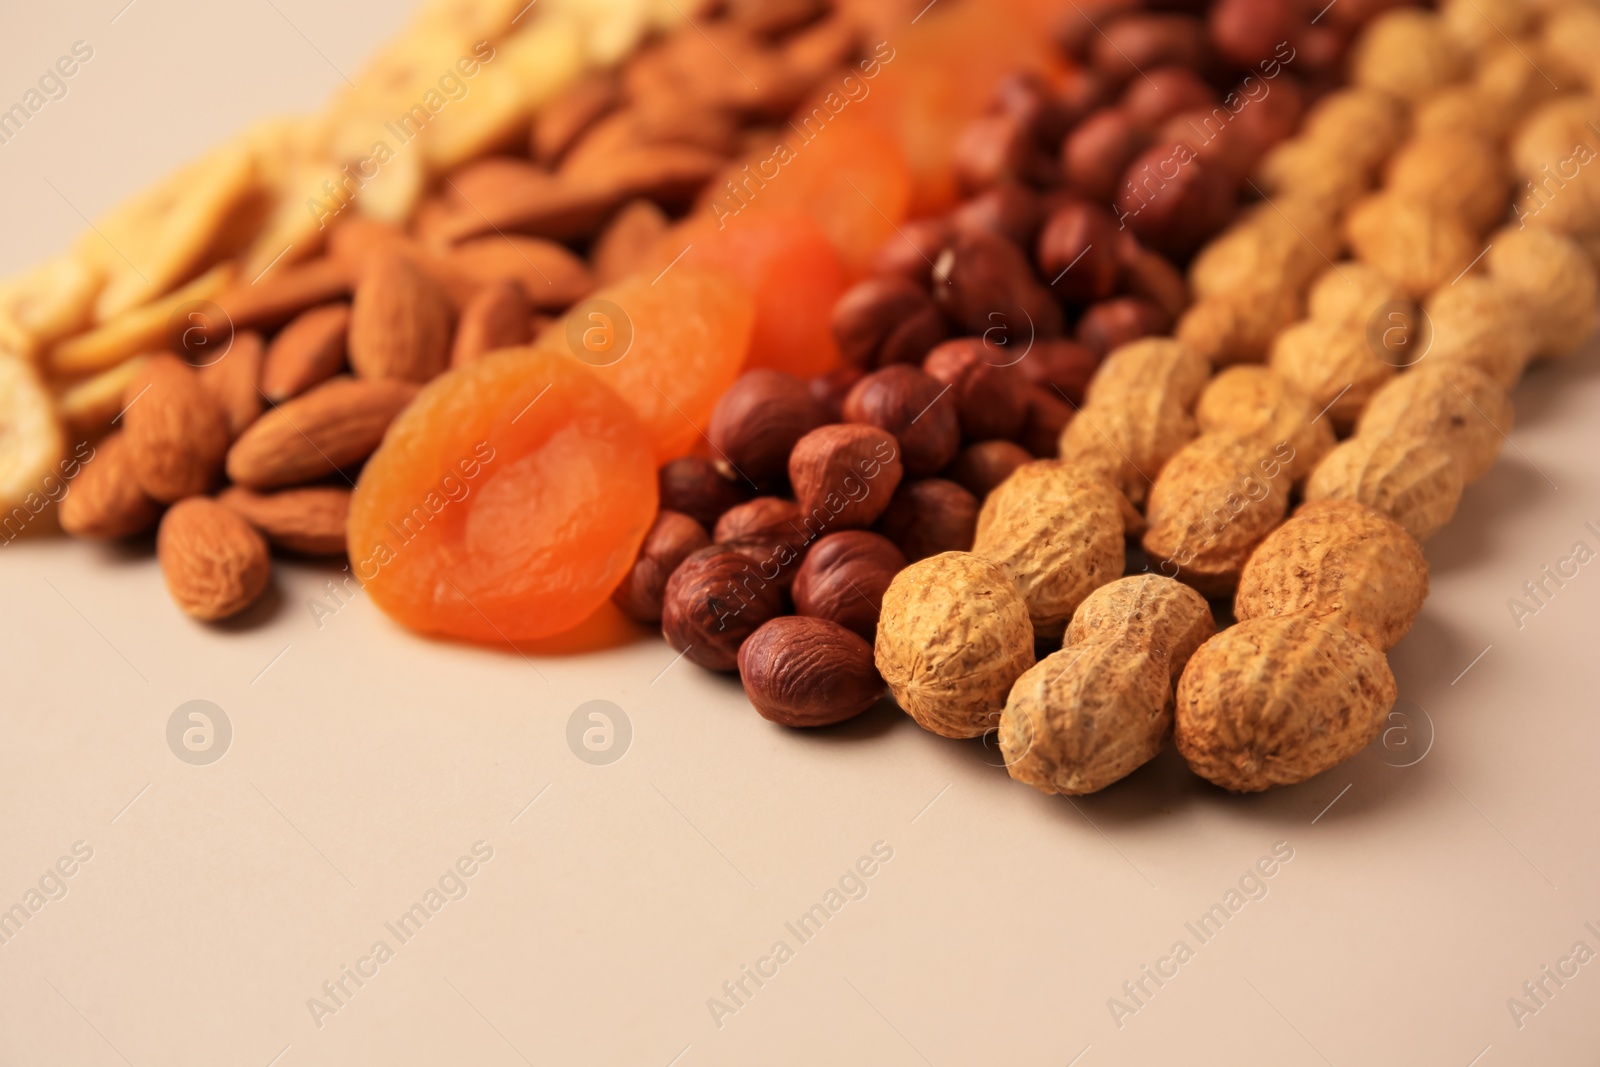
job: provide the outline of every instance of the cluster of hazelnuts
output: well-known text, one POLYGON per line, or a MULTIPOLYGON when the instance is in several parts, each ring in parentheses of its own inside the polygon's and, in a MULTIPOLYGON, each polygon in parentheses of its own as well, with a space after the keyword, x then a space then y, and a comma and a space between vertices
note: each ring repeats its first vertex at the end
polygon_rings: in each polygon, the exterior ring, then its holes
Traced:
POLYGON ((1019 465, 1057 453, 1059 438, 1104 354, 1137 338, 1167 333, 1188 303, 1183 261, 1232 218, 1256 160, 1295 130, 1312 82, 1338 63, 1342 37, 1293 0, 1223 2, 1203 17, 1192 4, 1075 8, 1082 25, 1065 24, 1060 39, 1077 72, 1063 84, 1021 72, 1006 79, 955 148, 955 173, 964 199, 949 215, 910 222, 878 252, 868 276, 838 300, 832 323, 842 365, 809 383, 771 369, 750 370, 722 397, 707 432, 712 454, 677 459, 660 470, 661 511, 615 601, 630 618, 655 625, 684 657, 712 671, 739 671, 753 704, 767 718, 790 725, 824 725, 858 715, 884 694, 872 651, 884 590, 907 564, 942 552, 970 550, 982 500, 1019 465))

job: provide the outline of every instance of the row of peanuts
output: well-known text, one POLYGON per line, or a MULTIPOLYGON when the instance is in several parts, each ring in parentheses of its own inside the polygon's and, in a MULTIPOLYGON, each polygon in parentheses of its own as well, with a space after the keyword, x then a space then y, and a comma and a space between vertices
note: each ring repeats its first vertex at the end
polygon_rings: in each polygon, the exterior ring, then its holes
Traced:
POLYGON ((1597 318, 1595 179, 1557 168, 1597 136, 1574 128, 1575 116, 1593 113, 1600 58, 1571 46, 1571 27, 1600 26, 1600 16, 1579 4, 1549 8, 1461 1, 1435 11, 1401 8, 1378 17, 1353 44, 1351 85, 1314 104, 1300 133, 1269 152, 1260 169, 1266 199, 1196 255, 1188 277, 1196 299, 1169 339, 1144 339, 1110 353, 1061 439, 1060 459, 1022 467, 985 502, 973 551, 927 559, 901 572, 884 597, 876 661, 901 705, 928 730, 959 738, 997 728, 1010 775, 1047 792, 1075 794, 1100 790, 1154 757, 1170 732, 1194 772, 1231 790, 1250 791, 1302 781, 1356 754, 1376 736, 1397 695, 1384 653, 1406 633, 1427 595, 1427 565, 1419 545, 1453 516, 1465 486, 1488 472, 1512 424, 1509 393, 1531 360, 1568 356, 1593 333, 1597 318), (1216 632, 1207 599, 1231 599, 1235 624, 1216 632), (1124 577, 1124 537, 1140 540, 1143 572, 1124 577), (1064 635, 1064 646, 1034 663, 1034 640, 1064 635), (1504 8, 1515 38, 1481 31, 1504 8), (1514 179, 1527 183, 1507 224, 1514 179), (1540 180, 1555 171, 1566 184, 1540 192, 1540 180), (1143 507, 1136 517, 1119 508, 1118 495, 1143 507))

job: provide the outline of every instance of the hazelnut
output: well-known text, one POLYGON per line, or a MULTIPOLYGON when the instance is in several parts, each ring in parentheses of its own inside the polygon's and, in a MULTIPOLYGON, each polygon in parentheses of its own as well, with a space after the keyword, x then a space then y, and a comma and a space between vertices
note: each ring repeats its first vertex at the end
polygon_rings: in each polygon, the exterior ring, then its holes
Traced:
POLYGON ((1061 435, 1076 416, 1076 409, 1052 391, 1038 386, 1030 386, 1027 395, 1027 408, 1018 442, 1033 456, 1039 458, 1056 458, 1059 453, 1059 442, 1061 435))
POLYGON ((1104 108, 1085 119, 1067 136, 1062 149, 1062 165, 1067 183, 1075 191, 1094 202, 1110 202, 1126 167, 1150 142, 1149 134, 1135 123, 1121 108, 1104 108))
POLYGON ((843 421, 843 403, 850 390, 867 373, 863 368, 845 364, 808 381, 808 389, 812 397, 819 403, 826 414, 829 422, 843 421))
POLYGON ((877 427, 855 424, 823 426, 800 439, 789 459, 790 480, 799 502, 804 525, 814 535, 825 529, 869 527, 883 512, 905 473, 895 437, 877 427))
POLYGON ((738 650, 738 667, 746 694, 759 714, 770 721, 793 727, 818 727, 845 721, 867 710, 883 695, 884 685, 873 660, 873 646, 858 635, 826 619, 788 616, 772 619, 755 631, 738 650))
POLYGON ((919 363, 928 351, 947 337, 947 328, 939 308, 926 290, 900 276, 868 278, 843 294, 835 305, 832 315, 832 328, 842 356, 849 364, 872 369, 898 363, 919 363))
POLYGON ((1014 115, 1001 113, 983 116, 969 123, 957 139, 953 154, 953 163, 958 184, 969 193, 986 189, 1000 181, 1026 179, 1037 176, 1046 162, 1037 144, 1022 121, 1014 115))
POLYGON ((751 633, 783 610, 783 594, 779 586, 759 575, 756 561, 741 553, 715 545, 690 554, 668 579, 663 600, 662 629, 667 642, 697 665, 713 671, 732 671, 737 667, 738 648, 751 633))
POLYGON ((796 612, 801 615, 828 619, 871 641, 875 635, 883 594, 893 579, 907 564, 906 557, 894 543, 879 534, 861 530, 850 530, 825 535, 814 544, 800 567, 792 591, 796 612))
POLYGON ((954 227, 948 220, 941 218, 911 220, 900 226, 896 235, 887 239, 875 254, 872 262, 871 273, 878 277, 902 277, 926 289, 930 288, 933 266, 954 235, 954 227))
POLYGON ((1170 256, 1186 256, 1226 223, 1234 208, 1234 187, 1224 170, 1199 158, 1186 143, 1159 142, 1135 158, 1129 165, 1116 194, 1118 224, 1129 226, 1144 245, 1170 256))
POLYGON ((901 364, 884 368, 861 379, 846 397, 843 410, 845 422, 875 426, 893 435, 900 445, 902 463, 907 474, 916 477, 934 474, 948 464, 960 446, 961 432, 955 400, 946 398, 947 387, 916 367, 901 364))
POLYGON ((1211 8, 1208 17, 1209 38, 1222 58, 1239 67, 1253 67, 1273 56, 1280 43, 1289 41, 1298 31, 1301 21, 1294 6, 1284 0, 1221 0, 1211 8))
POLYGON ((1197 18, 1179 14, 1127 14, 1105 23, 1091 41, 1089 56, 1092 66, 1115 81, 1126 82, 1144 72, 1168 64, 1198 69, 1207 60, 1209 49, 1205 27, 1197 18))
POLYGON ((1130 233, 1124 232, 1117 251, 1120 284, 1128 295, 1144 298, 1155 304, 1173 321, 1190 305, 1189 289, 1182 274, 1166 257, 1145 248, 1130 233))
POLYGON ((896 578, 885 595, 875 649, 876 664, 900 706, 923 728, 948 738, 979 737, 996 726, 1012 685, 1034 662, 1034 636, 1025 602, 1006 572, 998 565, 971 553, 949 552, 912 564, 896 578))
POLYGON ((630 618, 641 623, 660 623, 667 580, 687 556, 710 545, 711 539, 703 527, 689 516, 674 511, 661 511, 647 534, 632 568, 612 595, 613 602, 630 618))
POLYGON ((1239 164, 1246 172, 1266 152, 1292 135, 1299 127, 1306 109, 1306 93, 1299 82, 1291 76, 1284 75, 1275 81, 1267 95, 1242 108, 1227 128, 1230 137, 1228 150, 1239 157, 1239 164))
POLYGON ((1071 404, 1081 406, 1089 383, 1101 364, 1101 355, 1079 342, 1064 340, 1039 341, 1017 365, 1024 377, 1032 384, 1054 392, 1071 404))
POLYGON ((791 533, 798 531, 799 507, 794 501, 771 496, 753 498, 730 509, 718 521, 712 534, 716 543, 723 544, 733 541, 754 538, 776 540, 788 538, 791 533))
POLYGON ((922 367, 930 376, 949 388, 950 397, 958 414, 962 433, 967 440, 1008 439, 1018 435, 1026 410, 1026 380, 1017 368, 1003 361, 1005 353, 993 351, 978 338, 960 338, 945 343, 932 350, 922 367))
POLYGON ((796 441, 826 420, 827 414, 802 381, 789 374, 760 367, 746 372, 718 400, 709 425, 708 438, 719 455, 718 467, 730 478, 736 477, 765 488, 782 485, 786 478, 788 457, 796 441))
POLYGON ((1178 113, 1190 110, 1209 110, 1218 103, 1212 88, 1191 69, 1183 66, 1165 66, 1148 70, 1143 77, 1136 78, 1130 83, 1121 100, 1121 106, 1134 123, 1153 130, 1178 113))
POLYGON ((657 472, 661 510, 678 512, 688 516, 706 529, 714 527, 722 514, 748 498, 747 488, 722 476, 709 458, 689 456, 670 461, 657 472))
POLYGON ((970 445, 959 453, 949 470, 949 477, 981 501, 1016 469, 1036 458, 1028 450, 1011 441, 991 440, 970 445))
POLYGON ((1020 247, 1026 247, 1032 243, 1045 216, 1045 205, 1040 196, 1025 186, 1010 181, 999 183, 964 203, 951 214, 951 220, 957 228, 985 231, 1004 237, 1020 247))
POLYGON ((1085 201, 1074 201, 1057 208, 1050 216, 1039 235, 1036 248, 1037 261, 1050 289, 1058 299, 1073 303, 1087 303, 1109 297, 1115 290, 1119 272, 1117 222, 1105 207, 1085 201))
POLYGON ((956 483, 942 479, 931 478, 906 483, 896 492, 874 529, 897 546, 908 560, 914 561, 948 551, 966 551, 972 548, 980 502, 971 494, 956 483))
POLYGON ((1079 321, 1075 333, 1076 339, 1087 348, 1102 356, 1108 352, 1138 339, 1165 333, 1172 323, 1165 312, 1151 301, 1136 297, 1118 297, 1091 305, 1079 321))
POLYGON ((993 112, 1012 115, 1021 123, 1035 142, 1047 150, 1052 150, 1059 144, 1081 113, 1082 102, 1103 91, 1103 86, 1088 78, 1080 78, 1074 90, 1074 101, 1057 95, 1041 76, 1031 71, 1021 71, 1006 76, 997 87, 989 109, 993 112))
POLYGON ((1025 254, 1011 241, 986 231, 958 230, 935 264, 933 296, 949 320, 967 332, 1000 338, 999 343, 1010 343, 1011 338, 1060 335, 1062 325, 1061 310, 1049 292, 1037 282, 1025 254))

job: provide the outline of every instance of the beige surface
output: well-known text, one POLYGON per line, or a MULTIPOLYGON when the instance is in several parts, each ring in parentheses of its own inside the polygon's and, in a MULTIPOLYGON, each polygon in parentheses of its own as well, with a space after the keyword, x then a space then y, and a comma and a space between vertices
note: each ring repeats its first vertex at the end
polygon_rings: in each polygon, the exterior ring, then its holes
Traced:
MULTIPOLYGON (((361 598, 319 620, 309 606, 332 571, 282 567, 276 604, 233 629, 206 629, 177 615, 147 554, 33 539, 0 548, 0 816, 0 909, 20 901, 78 841, 93 855, 0 951, 0 1065, 707 1064, 1482 1064, 1591 1064, 1600 1045, 1600 962, 1589 962, 1518 1030, 1506 1001, 1583 941, 1600 952, 1600 832, 1596 832, 1600 571, 1588 565, 1518 630, 1506 601, 1600 525, 1600 352, 1525 382, 1512 447, 1429 549, 1435 593, 1393 660, 1403 700, 1424 709, 1437 734, 1420 763, 1372 750, 1317 780, 1263 797, 1232 799, 1195 781, 1171 753, 1106 794, 1072 803, 1011 784, 983 744, 940 741, 886 708, 834 732, 788 733, 755 717, 733 682, 699 673, 651 637, 602 654, 530 658, 423 642, 396 630, 361 598), (592 699, 615 701, 632 720, 631 749, 608 767, 582 762, 567 743, 568 716, 592 699), (194 767, 168 749, 167 720, 193 698, 225 708, 234 738, 219 762, 194 767), (387 928, 481 840, 494 852, 417 934, 404 944, 387 928), (1208 943, 1187 930, 1280 842, 1291 858, 1208 943), (1194 953, 1119 1029, 1106 1002, 1183 939, 1194 953), (306 1002, 381 940, 394 952, 319 1028, 306 1002), (706 1002, 783 940, 793 954, 718 1027, 706 1002), (864 888, 805 943, 787 928, 866 856, 864 888)), ((7 272, 63 245, 88 216, 251 116, 320 100, 401 15, 376 3, 207 5, 169 0, 108 1, 8 11, 0 52, 8 101, 78 38, 97 55, 0 157, 7 272)))

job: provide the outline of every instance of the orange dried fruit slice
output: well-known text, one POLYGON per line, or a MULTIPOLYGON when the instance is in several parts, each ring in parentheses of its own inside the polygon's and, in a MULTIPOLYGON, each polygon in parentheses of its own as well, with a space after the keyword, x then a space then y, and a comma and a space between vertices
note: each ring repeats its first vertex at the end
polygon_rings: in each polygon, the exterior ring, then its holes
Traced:
POLYGON ((737 376, 749 351, 756 306, 748 291, 727 273, 675 263, 653 275, 643 272, 604 289, 578 304, 541 334, 535 347, 582 363, 629 404, 640 419, 658 464, 686 454, 700 438, 716 402, 737 376))
POLYGON ((582 363, 556 354, 523 347, 495 353, 436 378, 396 420, 361 474, 350 504, 348 546, 353 570, 382 611, 411 629, 492 644, 531 640, 572 629, 603 604, 628 570, 657 511, 657 483, 651 441, 631 407, 582 363))

